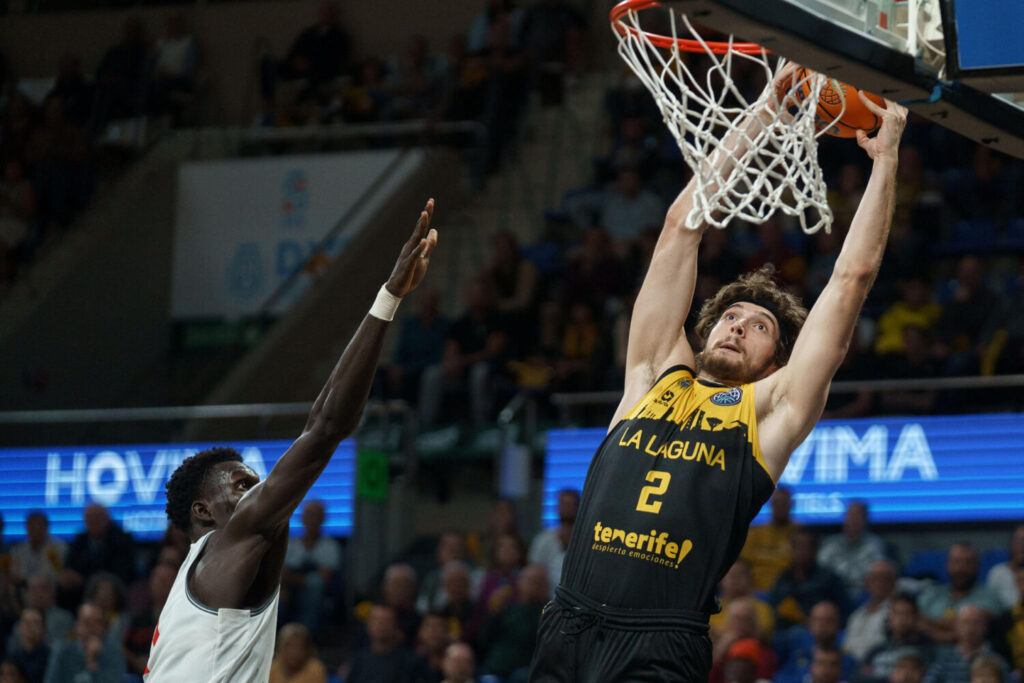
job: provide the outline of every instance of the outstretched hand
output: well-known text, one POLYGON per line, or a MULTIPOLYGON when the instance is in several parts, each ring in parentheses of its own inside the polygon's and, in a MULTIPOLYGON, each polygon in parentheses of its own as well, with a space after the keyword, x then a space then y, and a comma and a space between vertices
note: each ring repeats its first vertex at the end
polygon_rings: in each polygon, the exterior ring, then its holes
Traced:
POLYGON ((421 282, 427 270, 430 256, 437 245, 438 235, 436 229, 431 229, 430 224, 434 207, 434 199, 429 199, 417 222, 412 234, 403 247, 392 272, 385 285, 388 291, 394 296, 402 297, 414 290, 421 282))
POLYGON ((872 160, 876 160, 888 158, 894 162, 897 160, 900 139, 906 123, 907 113, 906 108, 890 100, 885 100, 885 108, 879 106, 864 95, 863 91, 858 91, 858 95, 862 103, 880 119, 882 123, 878 131, 874 137, 869 137, 865 130, 856 130, 856 137, 858 145, 865 150, 872 160))

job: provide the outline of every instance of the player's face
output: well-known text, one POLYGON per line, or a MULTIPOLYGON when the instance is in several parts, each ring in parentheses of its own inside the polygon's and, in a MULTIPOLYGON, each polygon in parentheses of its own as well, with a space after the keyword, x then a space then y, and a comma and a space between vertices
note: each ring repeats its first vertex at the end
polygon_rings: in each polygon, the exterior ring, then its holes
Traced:
POLYGON ((777 369, 775 362, 776 347, 779 336, 778 324, 773 314, 763 307, 747 302, 737 302, 726 310, 709 334, 702 356, 702 370, 715 379, 727 383, 744 383, 759 380, 777 369))
POLYGON ((219 463, 214 466, 207 476, 207 490, 209 495, 207 506, 214 520, 216 528, 222 528, 233 513, 239 501, 255 486, 259 483, 259 478, 251 468, 239 462, 230 461, 219 463))

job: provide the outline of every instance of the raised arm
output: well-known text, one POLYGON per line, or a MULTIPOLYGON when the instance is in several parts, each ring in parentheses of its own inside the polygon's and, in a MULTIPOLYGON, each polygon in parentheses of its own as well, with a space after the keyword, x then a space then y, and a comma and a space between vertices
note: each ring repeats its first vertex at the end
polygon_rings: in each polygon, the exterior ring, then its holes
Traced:
MULTIPOLYGON (((303 432, 277 462, 265 480, 253 488, 239 503, 224 530, 228 538, 255 535, 271 538, 287 527, 290 517, 328 463, 339 443, 353 432, 359 423, 375 373, 385 333, 392 313, 381 311, 378 303, 371 309, 348 344, 312 407, 303 432)), ((433 209, 433 200, 429 200, 412 234, 403 247, 385 288, 392 297, 401 298, 416 288, 425 275, 431 254, 437 243, 437 232, 429 227, 433 209)))
MULTIPOLYGON (((689 314, 696 281, 698 248, 706 224, 692 230, 685 227, 686 219, 693 207, 696 180, 692 179, 670 206, 643 283, 636 300, 630 325, 626 357, 624 393, 610 426, 614 426, 653 385, 658 375, 671 366, 678 364, 693 366, 695 357, 686 337, 684 323, 689 314)), ((750 111, 745 121, 724 138, 707 161, 714 169, 706 175, 723 177, 732 172, 738 158, 744 154, 750 140, 758 135, 771 118, 761 108, 750 111)), ((765 92, 777 94, 786 90, 780 86, 792 77, 796 65, 790 64, 783 69, 765 92)), ((761 103, 768 108, 778 106, 771 97, 761 103)))
POLYGON ((888 100, 884 110, 862 95, 861 101, 882 119, 882 124, 876 136, 870 139, 863 131, 857 131, 857 141, 873 161, 871 176, 827 285, 811 310, 794 346, 788 364, 757 384, 756 405, 761 448, 770 473, 776 481, 786 466, 791 452, 809 433, 822 414, 831 381, 846 354, 861 308, 878 272, 893 215, 898 147, 906 119, 906 109, 888 100))

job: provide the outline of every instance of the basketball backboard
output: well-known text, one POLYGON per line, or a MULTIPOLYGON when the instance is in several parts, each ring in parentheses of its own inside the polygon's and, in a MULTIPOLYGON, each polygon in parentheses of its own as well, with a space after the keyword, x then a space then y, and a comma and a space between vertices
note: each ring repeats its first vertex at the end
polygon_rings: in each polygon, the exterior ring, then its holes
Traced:
POLYGON ((756 0, 667 0, 663 2, 706 26, 753 43, 824 74, 907 105, 915 113, 1003 153, 1024 159, 1024 3, 1020 0, 756 0))

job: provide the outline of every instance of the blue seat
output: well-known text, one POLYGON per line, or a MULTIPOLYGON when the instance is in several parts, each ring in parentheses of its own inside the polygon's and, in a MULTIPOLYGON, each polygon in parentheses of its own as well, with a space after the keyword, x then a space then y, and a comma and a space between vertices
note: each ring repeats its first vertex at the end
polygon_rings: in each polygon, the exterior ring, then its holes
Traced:
POLYGON ((1009 551, 1005 548, 993 548, 982 551, 980 559, 980 570, 979 577, 986 578, 990 570, 996 565, 1005 562, 1009 561, 1009 551))
POLYGON ((948 550, 923 550, 912 553, 908 559, 904 572, 907 576, 917 578, 933 578, 941 582, 948 582, 948 575, 946 567, 948 550))

